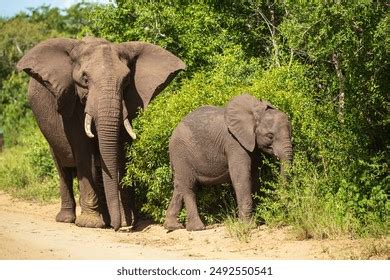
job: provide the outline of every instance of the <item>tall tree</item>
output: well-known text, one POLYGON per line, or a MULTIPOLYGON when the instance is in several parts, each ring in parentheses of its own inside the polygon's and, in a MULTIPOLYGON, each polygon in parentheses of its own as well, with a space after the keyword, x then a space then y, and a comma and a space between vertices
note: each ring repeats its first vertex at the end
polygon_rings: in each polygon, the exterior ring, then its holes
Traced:
POLYGON ((336 103, 341 121, 346 121, 349 126, 353 126, 364 137, 362 141, 367 141, 368 146, 376 151, 385 149, 386 145, 389 145, 389 85, 389 43, 390 37, 388 5, 382 1, 356 1, 352 3, 340 2, 331 4, 324 2, 309 3, 300 1, 300 2, 285 2, 286 15, 280 27, 283 36, 286 40, 287 46, 298 60, 312 66, 312 71, 316 75, 320 85, 328 94, 320 99, 336 103))

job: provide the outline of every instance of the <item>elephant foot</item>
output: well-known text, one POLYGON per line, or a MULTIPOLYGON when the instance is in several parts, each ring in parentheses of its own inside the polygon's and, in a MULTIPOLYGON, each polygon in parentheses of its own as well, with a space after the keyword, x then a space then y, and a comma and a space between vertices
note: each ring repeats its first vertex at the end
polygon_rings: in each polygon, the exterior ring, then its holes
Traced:
POLYGON ((204 224, 200 221, 198 222, 194 222, 190 223, 192 222, 187 223, 186 228, 187 231, 200 231, 205 229, 205 228, 204 224))
POLYGON ((130 210, 129 212, 128 210, 126 214, 121 216, 122 217, 121 226, 122 227, 126 227, 133 228, 137 226, 138 220, 137 216, 133 210, 130 210))
POLYGON ((176 221, 172 221, 166 220, 163 225, 165 229, 169 230, 167 231, 172 231, 180 229, 184 229, 184 226, 178 222, 176 221))
POLYGON ((75 210, 73 209, 61 209, 59 213, 56 216, 56 222, 70 223, 74 223, 76 219, 75 210))
POLYGON ((80 215, 77 217, 75 222, 77 226, 81 227, 96 228, 105 228, 106 226, 100 214, 96 213, 90 213, 82 212, 81 215, 80 215))

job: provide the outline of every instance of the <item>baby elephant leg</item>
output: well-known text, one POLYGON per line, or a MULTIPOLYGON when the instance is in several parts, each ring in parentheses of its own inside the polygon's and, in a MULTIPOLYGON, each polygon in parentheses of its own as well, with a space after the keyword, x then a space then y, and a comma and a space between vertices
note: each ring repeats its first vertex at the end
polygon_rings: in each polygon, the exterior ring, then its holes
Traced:
POLYGON ((241 168, 229 168, 230 173, 232 180, 234 190, 235 190, 237 201, 239 213, 239 218, 248 221, 250 220, 253 202, 252 201, 252 182, 250 172, 250 170, 241 168))
POLYGON ((189 192, 185 195, 184 196, 184 200, 187 211, 187 220, 186 229, 189 231, 196 231, 203 230, 206 228, 205 227, 199 216, 199 215, 196 202, 196 196, 194 192, 192 191, 193 192, 189 192))
POLYGON ((178 216, 183 204, 183 196, 178 192, 177 188, 175 188, 173 194, 170 204, 166 213, 166 219, 165 217, 164 227, 168 230, 172 231, 178 229, 184 229, 183 225, 178 222, 177 219, 178 216))
POLYGON ((186 174, 174 174, 174 184, 175 188, 173 200, 171 204, 173 208, 168 210, 168 215, 171 209, 174 214, 176 218, 179 211, 179 204, 181 209, 182 200, 183 200, 187 211, 187 220, 186 229, 189 231, 196 231, 205 229, 205 227, 199 216, 198 210, 197 208, 195 191, 196 185, 196 181, 194 177, 190 174, 184 173, 186 174))
POLYGON ((191 181, 187 181, 185 185, 178 185, 179 190, 182 189, 181 191, 183 195, 185 206, 187 210, 187 220, 186 229, 189 231, 196 231, 203 230, 206 228, 205 227, 199 216, 196 200, 196 196, 195 192, 196 186, 196 181, 194 180, 189 180, 191 181))

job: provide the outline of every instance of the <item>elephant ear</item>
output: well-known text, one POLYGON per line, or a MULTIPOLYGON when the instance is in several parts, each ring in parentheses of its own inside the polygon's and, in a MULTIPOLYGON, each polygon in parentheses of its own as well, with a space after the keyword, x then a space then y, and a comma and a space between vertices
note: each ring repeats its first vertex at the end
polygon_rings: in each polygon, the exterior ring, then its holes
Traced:
POLYGON ((255 112, 265 111, 266 107, 267 106, 254 97, 248 94, 244 94, 239 96, 234 97, 228 104, 225 111, 225 122, 229 130, 245 149, 251 152, 255 149, 255 129, 256 119, 255 112))
POLYGON ((148 105, 152 98, 159 94, 164 89, 180 70, 184 70, 186 66, 183 61, 168 51, 158 46, 152 44, 141 42, 126 42, 118 45, 119 53, 128 61, 128 65, 131 71, 130 84, 126 91, 130 91, 132 95, 137 94, 137 97, 131 96, 130 99, 138 98, 138 105, 144 108, 148 105))
POLYGON ((254 109, 254 113, 255 119, 257 123, 255 124, 258 124, 262 118, 266 110, 271 109, 276 109, 272 104, 265 100, 257 101, 261 104, 257 104, 254 109))
POLYGON ((57 110, 66 117, 72 114, 76 98, 74 91, 74 84, 72 76, 72 63, 69 54, 74 47, 79 41, 72 39, 58 38, 56 39, 49 39, 40 43, 27 52, 20 60, 17 64, 17 68, 19 71, 23 70, 29 75, 45 86, 56 98, 57 102, 57 110))

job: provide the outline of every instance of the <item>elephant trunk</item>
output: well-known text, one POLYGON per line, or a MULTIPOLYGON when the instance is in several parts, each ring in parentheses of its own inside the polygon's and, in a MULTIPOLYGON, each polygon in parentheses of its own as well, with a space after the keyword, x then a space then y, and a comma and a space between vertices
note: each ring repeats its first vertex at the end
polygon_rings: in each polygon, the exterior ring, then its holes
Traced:
POLYGON ((292 157, 293 151, 291 141, 292 140, 288 139, 283 142, 281 151, 278 156, 281 162, 281 167, 280 174, 283 180, 286 180, 286 173, 285 171, 286 167, 290 166, 292 161, 292 157))
POLYGON ((121 102, 120 95, 113 89, 103 89, 98 102, 99 106, 97 117, 97 130, 99 141, 99 146, 102 162, 102 168, 104 188, 112 227, 116 230, 120 229, 121 223, 120 201, 119 194, 118 158, 119 150, 119 135, 121 120, 121 102))

